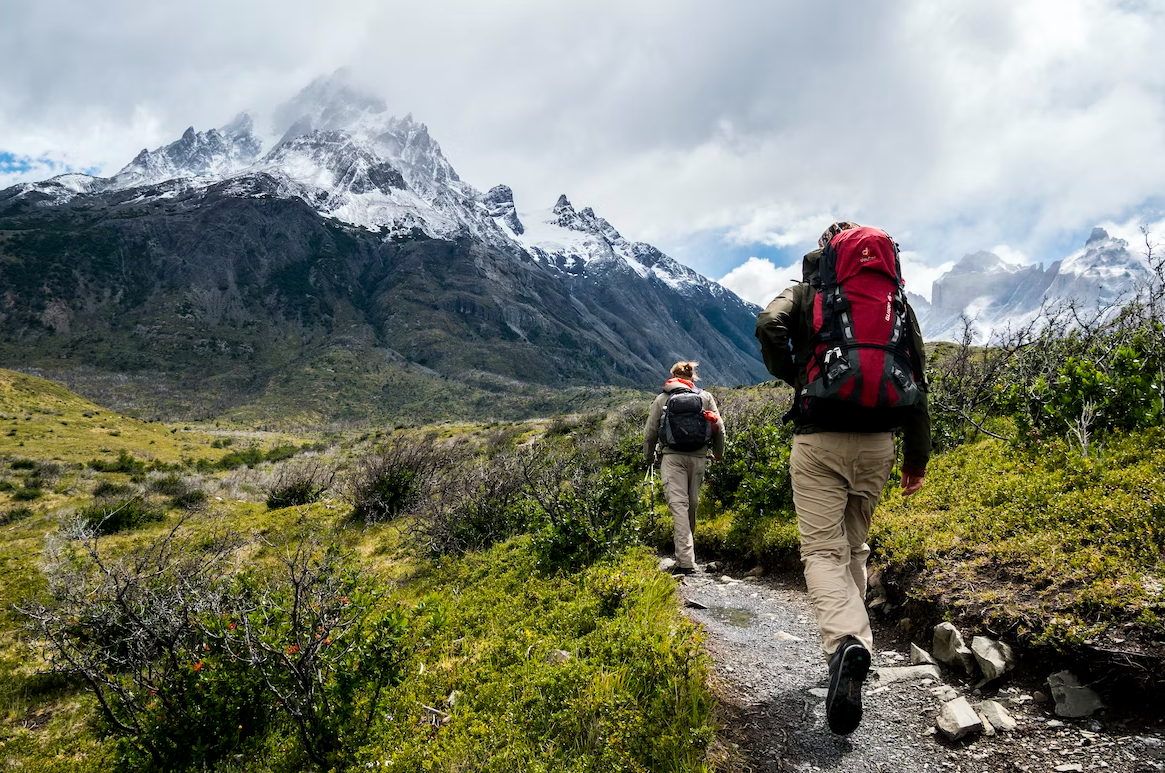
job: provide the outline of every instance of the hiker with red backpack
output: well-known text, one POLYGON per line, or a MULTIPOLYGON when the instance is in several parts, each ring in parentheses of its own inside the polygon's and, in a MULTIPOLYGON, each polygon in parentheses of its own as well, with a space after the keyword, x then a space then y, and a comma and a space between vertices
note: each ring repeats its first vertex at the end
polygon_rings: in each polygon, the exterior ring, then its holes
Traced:
POLYGON ((660 477, 673 522, 677 572, 687 574, 699 571, 694 554, 694 535, 699 494, 710 450, 713 459, 722 458, 725 446, 725 435, 715 399, 711 394, 695 386, 697 362, 679 362, 671 367, 671 377, 651 405, 644 431, 644 453, 647 466, 655 464, 657 443, 660 447, 660 477))
POLYGON ((830 667, 825 717, 832 732, 845 735, 857 728, 862 716, 861 689, 871 663, 872 635, 864 601, 867 587, 866 562, 870 551, 866 541, 872 514, 896 462, 894 430, 902 431, 901 492, 906 497, 920 490, 931 449, 931 426, 926 394, 925 353, 918 323, 906 297, 896 243, 879 229, 838 221, 821 234, 819 248, 804 256, 802 282, 785 290, 758 316, 756 333, 768 371, 794 388, 794 404, 786 419, 795 422, 790 471, 806 581, 830 667))

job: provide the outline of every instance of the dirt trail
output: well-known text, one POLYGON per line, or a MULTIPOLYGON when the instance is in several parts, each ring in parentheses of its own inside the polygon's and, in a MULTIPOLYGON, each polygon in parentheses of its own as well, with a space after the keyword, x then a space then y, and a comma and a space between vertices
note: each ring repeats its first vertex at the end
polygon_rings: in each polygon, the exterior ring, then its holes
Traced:
MULTIPOLYGON (((739 746, 739 760, 729 770, 756 773, 775 771, 868 771, 914 773, 921 771, 1165 771, 1165 739, 1159 726, 1147 728, 1134 717, 1060 721, 1049 704, 1036 705, 1030 691, 1006 679, 977 695, 974 686, 944 668, 942 681, 973 703, 990 697, 1004 704, 1018 723, 1016 731, 949 743, 934 734, 934 724, 943 701, 931 692, 942 684, 926 680, 885 682, 872 674, 864 691, 865 716, 859 729, 849 737, 834 736, 825 725, 824 699, 827 671, 811 608, 799 577, 745 578, 725 583, 719 574, 699 574, 683 578, 680 593, 688 601, 687 614, 707 630, 707 649, 715 661, 716 686, 724 709, 724 739, 739 746)), ((893 649, 895 644, 875 630, 874 668, 909 665, 908 652, 893 649)))

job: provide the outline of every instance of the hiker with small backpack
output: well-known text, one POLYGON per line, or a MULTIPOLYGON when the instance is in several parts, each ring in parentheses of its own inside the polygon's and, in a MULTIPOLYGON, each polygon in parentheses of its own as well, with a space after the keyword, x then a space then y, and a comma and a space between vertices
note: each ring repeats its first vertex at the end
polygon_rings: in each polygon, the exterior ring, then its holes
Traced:
POLYGON ((673 522, 677 572, 687 574, 700 571, 695 559, 694 538, 699 493, 710 451, 714 460, 723 457, 725 445, 725 433, 716 402, 711 394, 695 386, 697 362, 677 362, 671 369, 671 377, 651 405, 644 431, 644 453, 647 466, 655 464, 657 444, 660 448, 660 477, 673 522))
POLYGON ((828 228, 803 262, 803 281, 785 290, 758 316, 756 333, 768 371, 794 388, 794 404, 786 418, 795 424, 789 470, 801 541, 801 554, 808 592, 815 610, 830 673, 825 713, 831 731, 845 735, 856 729, 862 717, 861 689, 871 663, 872 635, 865 605, 867 541, 872 515, 896 462, 894 430, 902 431, 901 493, 906 497, 920 490, 931 449, 931 426, 926 393, 925 352, 919 326, 905 295, 897 244, 882 230, 839 221, 828 228))

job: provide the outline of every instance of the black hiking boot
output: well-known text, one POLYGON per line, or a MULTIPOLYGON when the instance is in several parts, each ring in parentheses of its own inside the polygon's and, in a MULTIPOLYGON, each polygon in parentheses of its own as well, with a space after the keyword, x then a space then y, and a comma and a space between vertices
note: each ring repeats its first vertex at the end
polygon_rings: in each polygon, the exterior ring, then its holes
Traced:
POLYGON ((829 660, 829 683, 826 701, 826 717, 829 728, 835 734, 846 735, 854 731, 860 723, 863 714, 861 694, 862 686, 871 664, 870 652, 855 637, 846 637, 829 660))

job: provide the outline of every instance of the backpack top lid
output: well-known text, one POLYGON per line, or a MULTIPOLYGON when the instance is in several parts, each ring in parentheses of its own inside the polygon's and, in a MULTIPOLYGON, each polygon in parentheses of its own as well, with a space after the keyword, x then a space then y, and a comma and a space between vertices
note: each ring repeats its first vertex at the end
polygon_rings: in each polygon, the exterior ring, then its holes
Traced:
POLYGON ((872 270, 890 277, 903 285, 896 246, 888 234, 877 228, 862 226, 842 231, 834 236, 825 251, 826 256, 832 253, 834 260, 824 260, 820 262, 821 284, 840 284, 864 271, 872 270))

